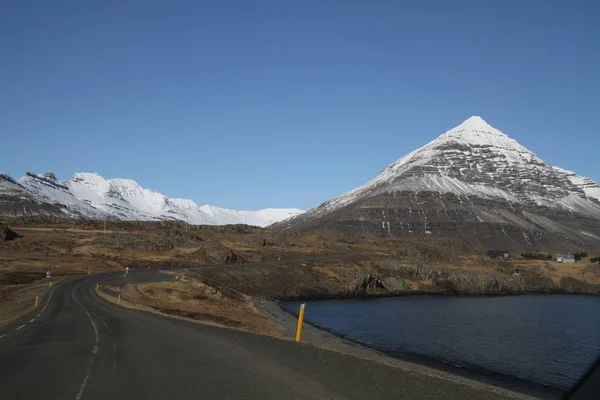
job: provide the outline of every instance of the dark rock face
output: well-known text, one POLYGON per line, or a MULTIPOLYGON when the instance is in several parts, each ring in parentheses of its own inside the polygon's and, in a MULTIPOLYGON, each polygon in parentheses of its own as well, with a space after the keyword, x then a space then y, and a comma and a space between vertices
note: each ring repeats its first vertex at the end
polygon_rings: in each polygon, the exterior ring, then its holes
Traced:
POLYGON ((210 262, 218 264, 234 264, 243 263, 244 259, 235 253, 234 254, 233 250, 217 241, 213 240, 207 240, 202 243, 199 250, 196 252, 203 255, 210 262))
POLYGON ((368 293, 378 292, 376 291, 382 291, 386 289, 386 285, 380 278, 377 274, 370 274, 364 278, 362 282, 357 289, 357 293, 361 293, 366 296, 368 293))
POLYGON ((511 251, 544 250, 564 249, 569 250, 585 250, 599 246, 600 241, 592 236, 600 237, 600 221, 563 210, 546 207, 511 204, 505 201, 430 192, 394 192, 388 193, 353 204, 314 220, 298 221, 292 228, 299 231, 317 230, 342 232, 348 234, 357 233, 363 236, 382 237, 417 237, 430 235, 440 237, 459 238, 482 248, 503 248, 511 251))
POLYGON ((42 216, 65 217, 66 215, 61 206, 44 202, 38 200, 30 193, 18 182, 9 176, 5 174, 0 173, 0 215, 4 218, 8 218, 24 216, 42 216))
POLYGON ((164 238, 151 239, 141 235, 138 238, 131 235, 112 234, 105 238, 96 239, 93 243, 96 245, 122 250, 131 250, 157 252, 165 252, 173 249, 176 245, 175 241, 171 241, 164 238))
MULTIPOLYGON (((436 267, 429 265, 400 264, 388 263, 380 273, 379 277, 384 282, 390 282, 394 279, 401 278, 406 281, 428 282, 423 290, 427 292, 438 293, 467 294, 481 295, 486 294, 550 293, 569 293, 596 294, 600 293, 600 286, 583 282, 573 278, 564 278, 558 285, 549 277, 542 276, 539 266, 526 267, 518 271, 508 267, 500 274, 492 270, 488 272, 449 268, 436 267)), ((389 286, 382 292, 392 294, 400 294, 406 292, 402 286, 396 287, 389 286)))
POLYGON ((39 183, 40 186, 45 186, 52 187, 56 189, 60 190, 66 193, 69 193, 69 188, 62 183, 58 181, 56 177, 52 172, 48 172, 43 175, 38 175, 27 171, 26 176, 39 183))
POLYGON ((5 183, 9 185, 18 185, 18 183, 13 178, 8 175, 4 173, 0 173, 0 183, 5 183))
POLYGON ((59 205, 39 202, 26 194, 9 194, 0 192, 0 216, 9 219, 14 217, 31 216, 66 217, 67 215, 59 205))
POLYGON ((209 263, 220 264, 232 264, 243 263, 245 260, 228 247, 215 240, 204 240, 196 234, 176 231, 178 232, 167 232, 157 237, 152 237, 147 235, 115 234, 110 234, 92 241, 93 245, 121 250, 131 250, 153 252, 167 252, 176 248, 200 248, 189 255, 191 256, 200 256, 209 263))
POLYGON ((58 180, 56 176, 53 172, 49 171, 44 174, 43 175, 44 178, 48 180, 52 180, 56 181, 58 180))
POLYGON ((571 277, 566 277, 560 280, 560 287, 563 291, 567 293, 586 294, 591 294, 600 295, 600 285, 590 284, 592 283, 583 282, 571 277))
POLYGON ((18 236, 15 232, 10 229, 8 225, 2 224, 0 224, 0 242, 13 240, 17 238, 18 236))
POLYGON ((585 283, 573 277, 555 281, 545 274, 548 270, 535 266, 523 267, 518 271, 509 266, 502 267, 497 263, 492 266, 475 269, 461 269, 453 267, 444 267, 400 261, 395 258, 366 256, 358 258, 356 263, 328 265, 304 265, 300 262, 296 263, 241 265, 234 268, 205 268, 194 270, 195 275, 216 289, 229 288, 252 296, 283 300, 329 298, 353 298, 421 294, 498 295, 536 293, 559 293, 600 294, 600 284, 585 283))

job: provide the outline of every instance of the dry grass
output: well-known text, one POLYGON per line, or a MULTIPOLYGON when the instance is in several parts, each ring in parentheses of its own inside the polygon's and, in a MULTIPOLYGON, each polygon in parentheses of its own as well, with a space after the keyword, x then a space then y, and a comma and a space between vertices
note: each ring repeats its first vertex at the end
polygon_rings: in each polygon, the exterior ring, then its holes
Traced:
MULTIPOLYGON (((93 235, 102 234, 116 233, 118 231, 106 230, 82 229, 74 228, 76 229, 68 228, 58 229, 63 233, 69 234, 72 233, 80 233, 93 235)), ((57 228, 40 227, 18 227, 18 230, 28 232, 26 231, 41 232, 47 232, 56 233, 57 228)))
POLYGON ((23 315, 35 309, 35 299, 37 295, 40 302, 49 287, 47 283, 43 283, 8 285, 0 285, 0 326, 3 326, 14 321, 23 315))
POLYGON ((111 301, 116 302, 115 296, 108 293, 121 293, 121 305, 194 321, 214 325, 238 329, 272 336, 281 337, 282 329, 269 319, 260 313, 254 306, 250 297, 231 290, 225 293, 194 279, 184 278, 184 281, 137 284, 128 284, 122 287, 116 286, 106 286, 101 290, 103 297, 111 301))
POLYGON ((484 272, 497 275, 502 274, 501 269, 508 267, 513 270, 522 270, 530 268, 536 268, 540 276, 551 278, 554 282, 558 284, 562 278, 569 277, 591 283, 600 284, 600 274, 588 271, 586 271, 586 266, 590 264, 588 260, 584 260, 570 264, 559 263, 554 261, 519 259, 512 262, 492 261, 486 260, 482 257, 478 256, 472 256, 468 257, 464 257, 460 265, 455 265, 444 263, 437 263, 434 265, 452 269, 458 269, 469 270, 479 272, 484 272))

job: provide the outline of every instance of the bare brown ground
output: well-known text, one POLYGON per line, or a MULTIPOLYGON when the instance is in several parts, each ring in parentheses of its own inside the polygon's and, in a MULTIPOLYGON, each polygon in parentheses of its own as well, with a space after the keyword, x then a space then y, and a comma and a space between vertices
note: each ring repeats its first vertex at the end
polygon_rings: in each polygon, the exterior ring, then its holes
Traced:
MULTIPOLYGON (((450 269, 459 269, 504 276, 516 268, 539 267, 535 273, 559 283, 562 278, 569 277, 591 283, 600 283, 600 274, 586 268, 587 262, 571 264, 525 260, 518 260, 507 267, 504 263, 487 260, 482 251, 449 239, 423 238, 370 238, 348 237, 340 235, 275 233, 261 228, 242 226, 211 227, 166 223, 109 223, 105 232, 101 221, 77 222, 74 230, 71 222, 41 225, 23 224, 11 227, 21 238, 0 244, 0 325, 31 310, 31 297, 43 292, 46 270, 55 278, 106 271, 122 270, 126 267, 139 268, 233 263, 237 266, 213 272, 208 270, 201 276, 190 275, 190 280, 169 286, 150 285, 126 289, 131 299, 145 302, 155 311, 197 319, 250 330, 261 330, 250 321, 258 314, 247 297, 273 293, 280 297, 309 296, 313 293, 337 295, 354 291, 366 276, 382 272, 370 261, 376 257, 397 260, 410 264, 427 264, 450 269), (331 254, 331 259, 306 262, 294 261, 264 266, 250 266, 243 263, 297 259, 331 254), (333 255, 370 250, 368 255, 337 257, 333 255), (209 296, 211 290, 217 290, 222 296, 209 296), (228 290, 235 290, 237 294, 230 294, 228 290)), ((403 279, 406 291, 417 291, 432 286, 428 279, 403 279)), ((395 277, 388 277, 394 285, 395 277)))

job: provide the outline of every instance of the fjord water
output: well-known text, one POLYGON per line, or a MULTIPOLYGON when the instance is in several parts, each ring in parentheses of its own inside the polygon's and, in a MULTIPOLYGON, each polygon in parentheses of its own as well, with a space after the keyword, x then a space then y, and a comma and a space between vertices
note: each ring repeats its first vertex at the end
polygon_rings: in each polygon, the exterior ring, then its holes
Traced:
MULTIPOLYGON (((306 320, 340 335, 393 354, 411 354, 472 370, 482 369, 538 384, 564 389, 572 387, 600 354, 600 298, 587 296, 545 295, 524 295, 518 296, 474 297, 450 296, 412 296, 358 300, 322 300, 306 302, 306 320)), ((282 307, 291 312, 297 312, 301 302, 285 302, 282 307)))

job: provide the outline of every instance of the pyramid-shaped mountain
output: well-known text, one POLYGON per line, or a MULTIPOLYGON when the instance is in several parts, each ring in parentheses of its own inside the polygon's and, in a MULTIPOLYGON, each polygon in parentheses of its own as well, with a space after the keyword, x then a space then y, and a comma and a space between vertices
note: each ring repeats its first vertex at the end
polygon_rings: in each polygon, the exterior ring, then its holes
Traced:
POLYGON ((369 182, 322 204, 305 213, 274 225, 274 229, 335 231, 373 237, 435 236, 461 238, 481 247, 514 250, 554 250, 600 249, 600 187, 592 180, 548 164, 510 137, 486 123, 482 118, 474 116, 426 145, 391 164, 369 182))

